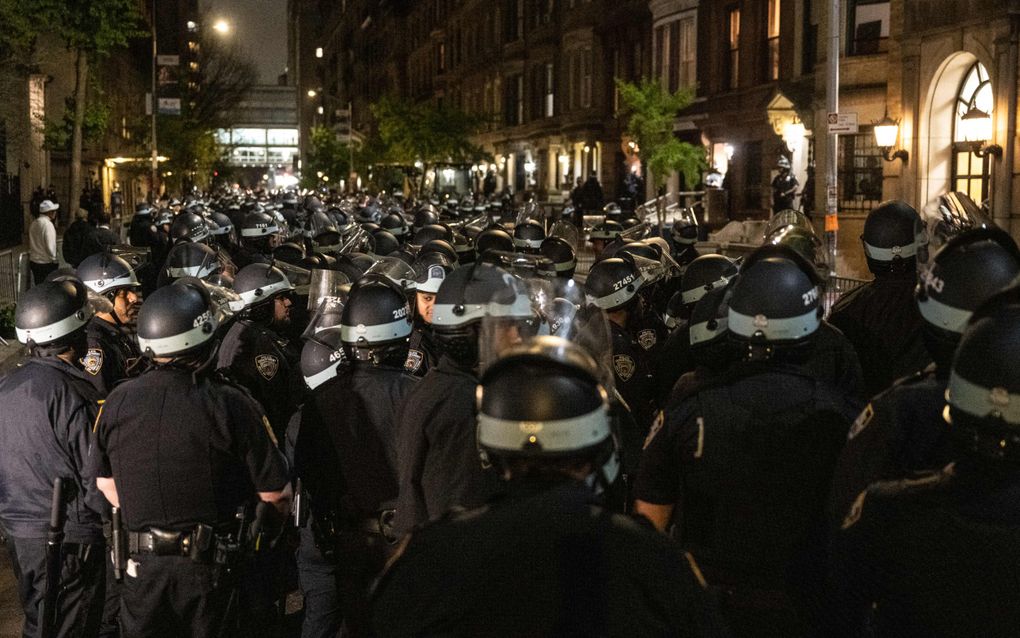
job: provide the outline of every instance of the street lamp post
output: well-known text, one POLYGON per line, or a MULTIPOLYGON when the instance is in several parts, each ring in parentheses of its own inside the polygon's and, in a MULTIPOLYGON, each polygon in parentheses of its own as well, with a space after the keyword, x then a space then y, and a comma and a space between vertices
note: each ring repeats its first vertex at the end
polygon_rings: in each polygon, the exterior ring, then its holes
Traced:
POLYGON ((150 195, 152 204, 156 204, 158 189, 157 181, 158 177, 158 159, 156 126, 158 105, 157 86, 157 29, 156 0, 151 1, 151 40, 152 48, 151 55, 152 59, 151 69, 152 73, 151 84, 151 97, 150 104, 151 116, 150 120, 151 152, 150 195))

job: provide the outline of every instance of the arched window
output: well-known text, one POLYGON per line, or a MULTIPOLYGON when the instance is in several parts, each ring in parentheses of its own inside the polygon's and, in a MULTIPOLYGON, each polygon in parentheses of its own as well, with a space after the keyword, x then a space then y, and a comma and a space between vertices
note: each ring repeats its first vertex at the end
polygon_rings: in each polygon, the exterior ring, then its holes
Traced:
POLYGON ((994 108, 993 92, 987 69, 979 62, 975 62, 964 76, 957 96, 954 113, 952 172, 951 178, 952 190, 968 194, 975 202, 981 204, 989 195, 989 157, 977 157, 971 146, 965 142, 959 121, 973 106, 991 115, 994 108))

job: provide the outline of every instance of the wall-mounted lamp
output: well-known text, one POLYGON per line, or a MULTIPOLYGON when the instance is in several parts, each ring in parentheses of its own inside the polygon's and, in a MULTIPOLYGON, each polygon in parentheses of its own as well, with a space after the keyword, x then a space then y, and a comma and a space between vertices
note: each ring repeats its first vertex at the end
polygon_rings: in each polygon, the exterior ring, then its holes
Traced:
POLYGON ((882 151, 884 160, 891 162, 898 158, 906 164, 909 159, 909 153, 904 149, 899 149, 893 150, 897 143, 899 132, 899 124, 898 120, 893 120, 887 114, 879 121, 874 123, 874 133, 876 144, 882 151))
POLYGON ((989 145, 988 141, 992 138, 992 119, 990 114, 983 111, 972 105, 967 112, 960 119, 959 124, 963 138, 971 147, 973 153, 980 158, 991 154, 1001 159, 1003 148, 999 145, 993 144, 989 145))

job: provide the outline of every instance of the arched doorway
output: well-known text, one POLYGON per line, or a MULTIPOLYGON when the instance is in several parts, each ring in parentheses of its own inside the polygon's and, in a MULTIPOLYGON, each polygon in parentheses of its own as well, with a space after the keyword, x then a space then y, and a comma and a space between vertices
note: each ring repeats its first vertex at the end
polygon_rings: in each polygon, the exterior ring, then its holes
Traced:
POLYGON ((987 198, 989 167, 986 160, 974 157, 957 140, 958 128, 956 121, 967 109, 960 110, 962 101, 979 100, 983 110, 991 114, 993 107, 992 83, 985 63, 973 53, 960 51, 948 56, 934 73, 918 121, 918 204, 923 206, 945 192, 963 186, 964 193, 975 187, 975 193, 987 198))
POLYGON ((990 196, 989 188, 990 168, 988 154, 981 157, 974 153, 972 145, 966 142, 961 130, 960 120, 971 108, 977 108, 986 113, 992 113, 994 108, 993 92, 987 69, 979 62, 974 62, 965 75, 958 91, 953 124, 953 146, 951 166, 951 189, 968 194, 972 200, 980 204, 990 196))

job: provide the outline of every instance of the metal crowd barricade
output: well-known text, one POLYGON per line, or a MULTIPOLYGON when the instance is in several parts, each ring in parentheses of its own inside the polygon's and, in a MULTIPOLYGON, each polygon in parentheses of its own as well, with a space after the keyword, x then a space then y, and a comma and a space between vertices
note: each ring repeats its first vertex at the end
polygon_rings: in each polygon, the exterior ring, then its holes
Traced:
POLYGON ((828 281, 826 287, 823 297, 823 303, 824 313, 827 318, 832 308, 842 295, 868 283, 868 280, 857 279, 849 277, 831 276, 828 281))

